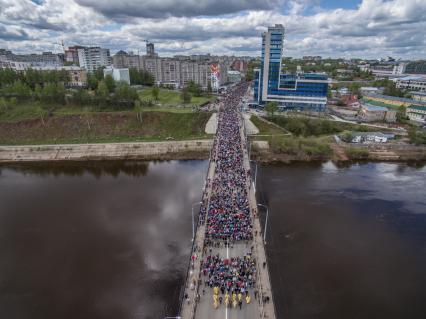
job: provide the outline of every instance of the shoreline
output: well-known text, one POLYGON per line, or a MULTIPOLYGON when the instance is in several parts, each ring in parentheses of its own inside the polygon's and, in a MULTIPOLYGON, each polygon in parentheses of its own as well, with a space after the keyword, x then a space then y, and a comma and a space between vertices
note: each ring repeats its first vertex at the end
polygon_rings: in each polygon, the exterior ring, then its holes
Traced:
MULTIPOLYGON (((201 160, 209 158, 210 150, 213 144, 213 140, 195 140, 148 142, 104 143, 82 144, 21 145, 17 146, 0 146, 0 163, 27 163, 60 162, 106 161, 123 160, 201 160)), ((253 147, 252 158, 262 163, 318 162, 331 160, 338 163, 357 161, 361 160, 387 162, 421 162, 426 161, 426 148, 412 145, 402 145, 398 147, 391 145, 375 145, 359 146, 349 145, 339 146, 344 150, 348 148, 359 150, 349 157, 334 151, 329 155, 317 155, 274 153, 269 147, 268 141, 253 141, 253 147)))

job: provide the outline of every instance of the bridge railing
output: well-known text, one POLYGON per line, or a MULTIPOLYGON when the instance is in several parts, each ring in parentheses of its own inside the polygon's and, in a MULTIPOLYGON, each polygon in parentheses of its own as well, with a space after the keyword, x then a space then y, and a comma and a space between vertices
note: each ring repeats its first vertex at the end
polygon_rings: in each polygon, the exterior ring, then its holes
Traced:
MULTIPOLYGON (((263 270, 263 265, 260 264, 260 253, 257 247, 258 243, 258 237, 254 235, 254 244, 256 256, 256 266, 258 273, 256 280, 256 284, 259 296, 258 301, 261 319, 266 318, 267 315, 265 309, 265 298, 266 296, 264 292, 265 290, 260 279, 260 271, 266 271, 269 279, 270 277, 271 279, 268 264, 268 262, 263 270)), ((242 136, 245 138, 246 148, 243 148, 243 152, 246 152, 245 156, 247 156, 249 168, 251 169, 250 162, 249 144, 248 137, 245 127, 244 117, 241 112, 240 116, 242 125, 242 136)), ((257 206, 253 207, 253 209, 257 217, 252 216, 253 220, 253 225, 255 221, 254 218, 259 218, 257 206)), ((272 285, 270 282, 271 294, 270 299, 273 304, 274 311, 276 315, 276 310, 275 303, 273 303, 272 289, 272 285)), ((253 191, 250 189, 251 181, 251 173, 247 182, 249 191, 253 191)), ((265 262, 267 262, 267 258, 266 249, 264 249, 265 258, 265 262)), ((254 200, 256 200, 256 195, 253 188, 254 196, 254 200)), ((258 232, 263 232, 260 228, 258 232)), ((260 233, 260 238, 262 238, 262 234, 260 233)), ((259 224, 260 226, 260 219, 259 224)))
MULTIPOLYGON (((212 147, 210 151, 209 162, 207 171, 205 179, 205 183, 203 188, 202 201, 201 199, 202 204, 198 212, 198 217, 200 216, 201 210, 203 207, 203 205, 208 205, 205 207, 206 215, 204 221, 204 225, 207 221, 207 216, 209 208, 209 189, 208 180, 213 160, 212 159, 216 154, 217 141, 215 135, 214 141, 212 147)), ((192 243, 191 252, 188 263, 187 270, 185 277, 184 285, 181 286, 180 297, 179 295, 180 302, 178 314, 182 316, 182 308, 186 300, 184 299, 185 293, 189 287, 189 283, 188 278, 189 278, 192 266, 191 264, 192 256, 197 250, 197 246, 196 235, 192 243)), ((193 306, 193 310, 188 319, 191 319, 195 318, 197 303, 193 300, 194 304, 193 306)), ((200 226, 201 226, 199 218, 195 227, 195 234, 197 234, 200 226)), ((201 276, 198 276, 196 285, 195 289, 195 293, 199 293, 199 287, 198 282, 201 276)), ((202 247, 198 247, 204 250, 204 243, 202 247)))

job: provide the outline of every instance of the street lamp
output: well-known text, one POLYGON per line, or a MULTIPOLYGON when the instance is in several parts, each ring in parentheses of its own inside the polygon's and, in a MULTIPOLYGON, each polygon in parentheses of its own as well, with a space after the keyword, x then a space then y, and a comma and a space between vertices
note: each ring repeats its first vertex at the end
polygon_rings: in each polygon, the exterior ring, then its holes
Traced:
POLYGON ((200 202, 195 202, 197 203, 192 204, 191 213, 192 211, 192 241, 196 240, 195 239, 195 232, 194 215, 194 206, 202 204, 201 200, 200 202))
POLYGON ((267 226, 269 211, 268 206, 262 204, 258 204, 258 206, 263 207, 266 209, 266 217, 264 229, 264 243, 266 246, 266 234, 267 226))

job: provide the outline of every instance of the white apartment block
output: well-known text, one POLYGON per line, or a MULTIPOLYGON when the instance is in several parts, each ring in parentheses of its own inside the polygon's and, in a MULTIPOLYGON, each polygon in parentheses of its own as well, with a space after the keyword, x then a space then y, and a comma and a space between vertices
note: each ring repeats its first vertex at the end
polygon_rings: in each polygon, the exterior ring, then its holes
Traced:
POLYGON ((403 77, 396 80, 396 86, 397 88, 410 90, 417 91, 421 91, 426 92, 426 76, 405 76, 407 77, 403 77))
POLYGON ((211 75, 210 64, 206 62, 200 62, 187 60, 183 61, 175 58, 161 58, 157 56, 142 56, 143 61, 142 68, 152 74, 157 85, 168 85, 173 86, 176 88, 181 88, 187 85, 191 81, 192 81, 200 85, 203 89, 207 89, 211 80, 211 75))
POLYGON ((103 66, 109 66, 111 63, 110 53, 109 49, 105 49, 98 47, 85 47, 87 48, 78 49, 78 55, 80 67, 85 68, 88 72, 92 72, 103 66))

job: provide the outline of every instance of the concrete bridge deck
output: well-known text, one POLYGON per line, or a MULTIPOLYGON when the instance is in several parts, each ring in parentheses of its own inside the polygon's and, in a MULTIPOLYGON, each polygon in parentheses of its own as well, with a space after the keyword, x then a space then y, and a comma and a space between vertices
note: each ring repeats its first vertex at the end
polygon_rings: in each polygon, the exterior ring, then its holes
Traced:
MULTIPOLYGON (((185 286, 185 293, 188 298, 184 298, 182 302, 180 315, 182 319, 234 319, 245 318, 249 319, 262 318, 275 319, 276 317, 267 262, 265 248, 263 240, 256 199, 255 192, 251 178, 248 178, 246 187, 248 191, 251 215, 253 226, 253 240, 241 242, 237 242, 226 248, 224 244, 220 247, 204 248, 204 241, 206 224, 200 224, 197 229, 195 242, 192 253, 197 255, 193 269, 190 268, 185 286), (244 301, 240 311, 238 305, 236 308, 226 307, 223 302, 216 310, 213 306, 213 292, 211 288, 205 287, 201 272, 202 261, 206 255, 210 254, 215 255, 219 254, 220 258, 243 257, 248 251, 252 251, 252 255, 256 261, 256 287, 250 290, 251 302, 247 305, 244 301), (268 303, 265 299, 269 299, 268 303)), ((243 152, 244 160, 243 164, 248 171, 250 168, 250 161, 247 151, 245 134, 242 114, 239 118, 241 140, 241 145, 243 152)), ((207 179, 213 180, 215 172, 215 166, 214 159, 210 159, 209 169, 207 179)), ((207 182, 205 195, 209 201, 211 189, 207 182)))

